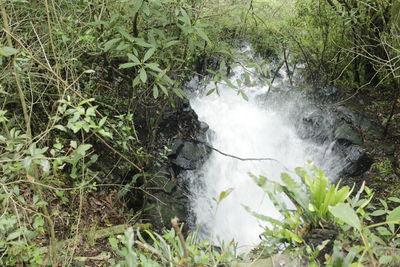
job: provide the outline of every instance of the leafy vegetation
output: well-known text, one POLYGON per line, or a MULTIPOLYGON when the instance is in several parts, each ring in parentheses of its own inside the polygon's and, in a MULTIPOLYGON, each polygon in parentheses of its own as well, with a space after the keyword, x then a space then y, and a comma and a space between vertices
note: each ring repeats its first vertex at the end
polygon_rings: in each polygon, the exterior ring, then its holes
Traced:
MULTIPOLYGON (((207 77, 217 85, 207 93, 218 93, 218 82, 226 81, 227 70, 234 61, 233 45, 247 39, 265 60, 281 60, 280 67, 303 63, 311 80, 337 86, 352 98, 364 95, 374 98, 382 93, 385 97, 382 101, 368 106, 366 110, 379 116, 387 138, 392 131, 396 139, 399 96, 399 1, 303 0, 278 1, 196 0, 125 0, 111 1, 89 0, 75 1, 57 0, 30 1, 22 0, 0 0, 0 188, 0 266, 72 266, 100 261, 118 266, 190 266, 194 265, 215 266, 236 262, 234 243, 218 248, 209 241, 199 239, 195 233, 189 233, 186 238, 175 221, 172 229, 161 234, 159 230, 142 223, 142 214, 151 209, 147 199, 152 197, 151 185, 159 178, 153 171, 166 160, 166 137, 160 128, 164 119, 176 113, 185 101, 184 83, 194 74, 207 77), (125 206, 123 197, 129 192, 134 192, 134 211, 125 206), (107 205, 109 216, 101 208, 107 205)), ((398 264, 399 224, 398 194, 384 199, 374 200, 372 191, 365 184, 354 187, 332 185, 319 168, 310 169, 297 169, 298 179, 282 173, 282 184, 273 183, 264 177, 252 176, 274 202, 282 214, 284 220, 278 221, 261 214, 251 213, 269 223, 263 235, 262 249, 268 254, 284 250, 296 251, 309 257, 310 261, 334 266, 398 264), (311 240, 312 233, 328 228, 337 233, 329 242, 311 240), (281 194, 292 200, 293 208, 283 205, 281 194)), ((385 159, 373 164, 379 175, 387 177, 397 172, 396 160, 385 159)), ((245 78, 228 85, 246 100, 246 94, 239 88, 249 80, 245 78)), ((266 77, 268 71, 259 63, 256 70, 266 77)), ((171 137, 182 134, 176 129, 171 129, 171 137)), ((221 201, 231 192, 226 190, 217 202, 221 201)))
MULTIPOLYGON (((252 175, 253 179, 265 191, 284 217, 281 222, 270 217, 252 212, 258 218, 271 224, 262 235, 264 240, 261 245, 264 253, 271 254, 280 251, 296 251, 303 257, 307 255, 311 264, 325 264, 329 266, 363 266, 367 264, 374 266, 391 264, 396 265, 400 261, 400 256, 394 247, 399 246, 400 238, 396 225, 400 224, 400 208, 390 209, 386 201, 380 200, 384 208, 379 210, 371 204, 374 194, 369 188, 363 185, 355 195, 351 196, 349 187, 345 186, 339 189, 339 185, 331 185, 322 171, 314 166, 310 165, 306 169, 297 167, 296 172, 300 179, 295 180, 285 173, 281 177, 283 184, 272 182, 262 176, 258 177, 252 175), (282 195, 288 197, 294 205, 293 209, 288 207, 282 195), (319 231, 317 242, 310 238, 319 231), (384 218, 382 222, 374 223, 376 217, 384 218), (329 232, 334 231, 334 236, 329 232)), ((393 197, 388 200, 395 203, 400 203, 400 199, 393 197)))

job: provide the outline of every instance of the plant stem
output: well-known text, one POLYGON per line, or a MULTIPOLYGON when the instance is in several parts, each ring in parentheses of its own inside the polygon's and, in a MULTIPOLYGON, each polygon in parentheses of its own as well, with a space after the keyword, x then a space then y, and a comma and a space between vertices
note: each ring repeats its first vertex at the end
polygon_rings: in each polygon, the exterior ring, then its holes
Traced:
MULTIPOLYGON (((27 105, 25 100, 25 96, 22 88, 21 77, 20 79, 19 71, 16 66, 16 59, 15 61, 16 56, 15 55, 11 57, 13 57, 12 64, 13 64, 15 80, 16 80, 17 90, 20 100, 24 117, 26 129, 26 133, 29 138, 31 138, 31 132, 30 117, 28 111, 27 105)), ((3 22, 3 28, 6 33, 7 44, 9 47, 13 47, 13 45, 11 37, 8 33, 12 32, 11 31, 8 20, 6 8, 5 10, 5 0, 0 0, 0 9, 3 22)))

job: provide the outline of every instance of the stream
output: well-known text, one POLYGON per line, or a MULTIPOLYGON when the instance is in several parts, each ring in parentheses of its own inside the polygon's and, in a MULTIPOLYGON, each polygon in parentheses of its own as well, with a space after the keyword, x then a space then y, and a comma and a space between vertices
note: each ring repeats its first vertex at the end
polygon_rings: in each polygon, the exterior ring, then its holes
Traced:
MULTIPOLYGON (((255 68, 246 68, 240 65, 232 68, 232 73, 229 78, 230 82, 236 85, 238 80, 245 81, 245 72, 249 73, 250 80, 254 83, 239 86, 247 95, 248 101, 224 82, 218 84, 218 92, 207 96, 207 92, 216 86, 213 82, 204 85, 192 80, 192 93, 190 97, 190 104, 198 115, 199 119, 209 125, 207 140, 211 146, 225 153, 244 158, 272 158, 278 161, 244 161, 229 157, 213 151, 209 158, 199 170, 188 172, 186 176, 189 181, 191 194, 191 210, 194 227, 200 229, 201 235, 213 239, 218 245, 222 242, 226 243, 233 240, 239 244, 239 250, 248 251, 261 242, 259 236, 263 229, 263 222, 254 217, 244 209, 243 205, 249 206, 253 211, 279 219, 280 215, 262 189, 257 186, 247 173, 265 176, 272 180, 279 181, 280 173, 285 172, 289 173, 294 177, 293 171, 295 167, 304 166, 309 159, 318 163, 318 159, 324 158, 323 169, 329 173, 330 157, 322 153, 327 150, 324 144, 320 145, 302 140, 297 134, 295 123, 288 110, 304 113, 307 105, 297 103, 293 98, 287 99, 283 102, 268 106, 260 99, 265 96, 269 89, 265 82, 258 80, 255 68), (215 199, 219 198, 220 193, 232 188, 233 192, 217 205, 215 199)), ((281 70, 279 78, 275 79, 274 87, 283 90, 289 90, 290 85, 288 77, 285 71, 281 70)), ((251 51, 248 46, 243 48, 241 52, 252 58, 251 51)))

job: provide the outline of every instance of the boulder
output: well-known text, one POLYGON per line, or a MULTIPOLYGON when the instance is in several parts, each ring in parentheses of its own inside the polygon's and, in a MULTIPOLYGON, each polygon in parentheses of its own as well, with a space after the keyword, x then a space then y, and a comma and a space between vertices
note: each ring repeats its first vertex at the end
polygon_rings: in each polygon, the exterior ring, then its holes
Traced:
POLYGON ((171 228, 171 218, 177 217, 184 222, 187 218, 189 201, 187 197, 189 194, 182 183, 175 178, 171 177, 171 170, 164 169, 156 174, 157 178, 149 182, 153 188, 159 188, 150 194, 152 196, 147 199, 147 206, 153 207, 147 211, 147 216, 157 228, 171 228))
POLYGON ((208 156, 211 151, 207 146, 202 143, 194 141, 186 141, 182 139, 175 139, 171 147, 171 151, 167 155, 173 165, 178 168, 182 170, 194 170, 199 168, 206 160, 208 156))
POLYGON ((339 158, 337 166, 341 167, 338 172, 339 176, 351 177, 352 176, 358 176, 369 170, 371 166, 373 161, 363 148, 357 145, 352 145, 348 146, 341 143, 337 141, 334 141, 332 148, 335 152, 339 158))
POLYGON ((334 139, 340 142, 341 142, 351 145, 349 144, 361 145, 362 143, 362 139, 360 135, 348 124, 347 123, 343 123, 337 128, 336 129, 334 133, 334 139))
POLYGON ((311 139, 318 143, 323 143, 327 140, 331 138, 334 125, 334 122, 327 112, 318 109, 302 117, 298 122, 296 126, 296 129, 299 136, 304 139, 311 139))
POLYGON ((367 137, 369 136, 378 138, 383 136, 383 129, 376 124, 371 121, 367 117, 360 113, 343 106, 339 106, 336 110, 338 114, 338 117, 343 120, 348 122, 355 127, 358 128, 364 132, 367 137))

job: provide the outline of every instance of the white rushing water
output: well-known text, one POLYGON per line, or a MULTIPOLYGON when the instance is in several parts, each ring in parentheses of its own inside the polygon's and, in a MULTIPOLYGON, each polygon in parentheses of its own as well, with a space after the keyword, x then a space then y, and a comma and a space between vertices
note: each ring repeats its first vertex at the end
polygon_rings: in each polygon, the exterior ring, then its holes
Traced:
MULTIPOLYGON (((222 155, 213 151, 210 157, 200 170, 188 174, 191 183, 191 203, 196 226, 200 228, 202 233, 209 237, 226 243, 234 239, 239 245, 242 251, 249 250, 260 242, 259 235, 262 231, 263 223, 247 212, 242 205, 250 206, 253 211, 279 219, 280 215, 262 189, 257 186, 249 176, 248 172, 258 175, 263 175, 272 180, 279 181, 280 173, 293 171, 295 167, 303 166, 307 160, 313 160, 319 156, 319 148, 298 138, 293 125, 282 113, 268 108, 257 103, 257 96, 267 93, 268 86, 259 85, 251 87, 241 86, 248 96, 248 101, 244 100, 236 91, 226 85, 220 84, 219 89, 220 95, 214 94, 206 96, 207 91, 215 87, 213 83, 209 83, 205 88, 199 89, 191 98, 190 102, 192 107, 199 116, 199 120, 207 123, 210 127, 208 140, 212 146, 226 153, 245 158, 261 158, 265 157, 277 159, 280 163, 272 161, 242 161, 222 155), (219 193, 233 187, 233 192, 216 207, 216 203, 213 198, 218 199, 219 193)), ((234 75, 229 79, 236 84, 237 79, 243 80, 244 68, 239 66, 233 69, 234 75)), ((284 78, 279 85, 284 87, 287 82, 284 78)))

